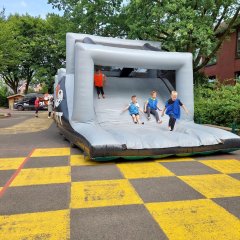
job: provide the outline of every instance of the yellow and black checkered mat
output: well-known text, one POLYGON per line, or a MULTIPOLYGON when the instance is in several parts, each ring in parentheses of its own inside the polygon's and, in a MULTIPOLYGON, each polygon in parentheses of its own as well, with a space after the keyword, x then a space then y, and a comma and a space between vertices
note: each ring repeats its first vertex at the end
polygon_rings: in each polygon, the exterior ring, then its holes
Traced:
POLYGON ((240 160, 228 158, 213 159, 209 158, 195 159, 187 158, 134 162, 94 163, 80 154, 72 153, 70 148, 50 148, 46 149, 36 149, 27 156, 15 158, 0 158, 0 240, 57 239, 61 240, 70 239, 90 239, 129 240, 152 239, 201 240, 211 239, 240 240, 240 160))

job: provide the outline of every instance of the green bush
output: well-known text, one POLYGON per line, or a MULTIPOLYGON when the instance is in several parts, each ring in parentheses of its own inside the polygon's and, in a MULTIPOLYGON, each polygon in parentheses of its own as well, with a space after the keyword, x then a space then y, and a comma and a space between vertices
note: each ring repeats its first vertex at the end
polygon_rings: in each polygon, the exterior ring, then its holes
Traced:
POLYGON ((195 115, 194 117, 195 121, 204 124, 211 124, 229 127, 231 127, 234 122, 240 128, 240 83, 237 83, 236 86, 226 86, 215 84, 209 84, 211 83, 200 86, 196 86, 194 92, 195 90, 195 115))
POLYGON ((7 107, 8 105, 7 95, 8 97, 9 95, 9 94, 7 86, 5 85, 0 81, 0 106, 3 107, 7 107))
POLYGON ((195 86, 204 85, 202 84, 207 84, 208 82, 208 77, 201 72, 195 72, 194 75, 194 82, 195 86))

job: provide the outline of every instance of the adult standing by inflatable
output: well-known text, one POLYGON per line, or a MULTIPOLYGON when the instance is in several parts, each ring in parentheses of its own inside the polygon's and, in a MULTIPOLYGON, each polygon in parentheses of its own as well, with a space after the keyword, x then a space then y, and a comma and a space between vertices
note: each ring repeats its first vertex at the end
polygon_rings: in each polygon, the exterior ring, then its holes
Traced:
POLYGON ((53 110, 53 98, 51 95, 48 102, 48 118, 52 118, 51 117, 53 110))
POLYGON ((100 99, 100 93, 104 99, 105 97, 103 87, 106 80, 106 79, 105 75, 104 75, 99 67, 95 69, 97 70, 96 71, 94 75, 94 84, 96 88, 98 96, 98 99, 100 99))

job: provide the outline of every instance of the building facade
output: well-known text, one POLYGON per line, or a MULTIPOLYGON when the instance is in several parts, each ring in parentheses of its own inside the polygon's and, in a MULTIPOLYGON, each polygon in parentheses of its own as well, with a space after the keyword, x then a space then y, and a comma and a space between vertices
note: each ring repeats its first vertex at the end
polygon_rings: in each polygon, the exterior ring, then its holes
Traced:
POLYGON ((236 79, 240 79, 240 27, 239 25, 236 29, 223 43, 217 54, 216 58, 211 61, 203 70, 204 74, 210 78, 208 79, 216 79, 220 81, 221 82, 231 83, 235 81, 236 79))

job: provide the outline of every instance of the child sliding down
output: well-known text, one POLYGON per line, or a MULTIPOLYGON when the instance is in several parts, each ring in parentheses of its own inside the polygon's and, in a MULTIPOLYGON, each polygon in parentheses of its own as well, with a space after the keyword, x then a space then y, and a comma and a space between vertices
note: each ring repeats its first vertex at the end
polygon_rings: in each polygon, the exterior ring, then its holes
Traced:
POLYGON ((152 91, 151 94, 151 98, 148 99, 145 104, 144 111, 146 114, 147 112, 147 119, 150 120, 151 118, 150 119, 150 114, 154 115, 154 116, 156 119, 157 123, 162 123, 162 121, 159 117, 159 115, 157 111, 157 110, 161 111, 158 104, 157 94, 156 91, 152 91))
POLYGON ((173 131, 176 121, 176 119, 180 119, 181 108, 180 110, 180 108, 181 106, 188 115, 188 111, 187 109, 179 99, 177 98, 178 94, 176 91, 172 91, 171 93, 171 97, 166 103, 162 113, 162 117, 164 116, 165 110, 166 112, 166 113, 169 117, 169 122, 168 127, 170 131, 173 131))
POLYGON ((139 111, 143 113, 143 112, 140 108, 138 102, 137 104, 137 99, 136 95, 133 95, 131 98, 131 102, 123 111, 129 110, 129 114, 130 114, 132 118, 134 123, 137 124, 144 124, 144 122, 141 122, 139 114, 139 111))

